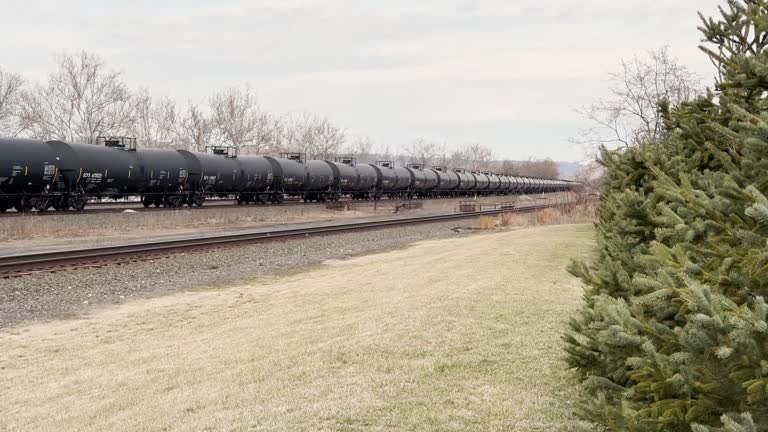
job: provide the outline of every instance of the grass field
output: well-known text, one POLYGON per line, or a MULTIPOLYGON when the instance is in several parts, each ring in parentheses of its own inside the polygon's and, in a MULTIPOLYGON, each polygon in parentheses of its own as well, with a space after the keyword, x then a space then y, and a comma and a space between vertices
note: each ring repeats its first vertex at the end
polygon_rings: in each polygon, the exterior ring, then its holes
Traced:
POLYGON ((0 430, 117 430, 436 431, 575 431, 577 424, 569 411, 575 395, 561 359, 561 333, 567 317, 581 302, 581 285, 563 270, 570 257, 588 255, 593 245, 590 225, 562 225, 492 233, 416 244, 409 248, 329 263, 289 274, 256 280, 247 286, 194 292, 113 308, 81 321, 43 324, 0 337, 0 430))

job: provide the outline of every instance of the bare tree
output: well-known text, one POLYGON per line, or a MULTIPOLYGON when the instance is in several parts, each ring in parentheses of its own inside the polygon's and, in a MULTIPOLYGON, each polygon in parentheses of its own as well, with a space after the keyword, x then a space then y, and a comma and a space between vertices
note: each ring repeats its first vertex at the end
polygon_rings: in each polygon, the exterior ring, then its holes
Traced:
POLYGON ((20 116, 32 137, 43 139, 57 139, 74 142, 94 143, 99 135, 121 134, 126 132, 132 124, 134 111, 134 99, 118 72, 106 70, 102 58, 84 51, 75 56, 63 55, 57 59, 58 70, 50 75, 47 83, 22 93, 20 108, 20 116))
POLYGON ((375 152, 376 156, 379 160, 390 161, 394 161, 395 156, 393 153, 389 144, 380 144, 376 146, 375 152))
POLYGON ((369 136, 358 136, 353 139, 350 144, 346 147, 345 152, 352 156, 356 157, 359 163, 370 163, 374 162, 372 159, 373 154, 374 142, 369 136))
POLYGON ((316 137, 316 147, 312 157, 314 159, 332 159, 339 151, 346 140, 346 131, 330 122, 327 118, 323 118, 313 125, 313 129, 316 137))
POLYGON ((589 128, 581 131, 578 137, 572 138, 572 142, 588 146, 591 152, 598 144, 611 147, 632 145, 636 143, 657 141, 662 136, 663 126, 658 105, 660 100, 666 99, 674 105, 682 101, 690 100, 700 92, 700 81, 698 77, 669 53, 669 47, 648 51, 645 56, 636 56, 629 60, 621 60, 619 71, 610 74, 610 96, 604 99, 599 99, 577 111, 593 125, 589 128))
POLYGON ((286 151, 303 153, 307 155, 313 154, 317 145, 317 137, 312 126, 319 121, 316 116, 306 112, 296 115, 289 115, 283 120, 282 135, 282 139, 286 151))
POLYGON ((411 163, 419 163, 425 166, 433 164, 434 160, 438 153, 437 144, 422 137, 419 137, 411 143, 404 149, 409 158, 411 163))
POLYGON ((304 153, 309 159, 333 159, 340 151, 347 138, 345 130, 333 124, 329 119, 304 112, 298 115, 288 115, 282 123, 282 141, 284 146, 288 151, 304 153))
POLYGON ((499 172, 505 175, 513 175, 516 171, 515 163, 510 160, 506 159, 502 161, 501 162, 499 166, 499 172))
POLYGON ((473 143, 465 146, 464 151, 469 164, 466 168, 474 170, 487 171, 492 170, 493 160, 493 152, 491 148, 480 144, 481 143, 473 143))
POLYGON ((210 144, 214 128, 214 121, 202 111, 199 106, 194 104, 190 100, 186 112, 179 122, 177 129, 177 133, 180 140, 187 148, 197 151, 203 151, 206 145, 210 144))
POLYGON ((216 133, 218 133, 222 141, 238 147, 248 152, 259 154, 268 149, 274 137, 274 121, 271 115, 261 110, 257 103, 256 96, 248 86, 244 88, 233 87, 213 96, 210 101, 216 133))
POLYGON ((130 132, 132 136, 136 137, 141 145, 148 147, 171 148, 179 133, 177 127, 179 120, 175 102, 169 98, 161 98, 154 101, 146 89, 142 89, 136 96, 136 103, 134 119, 130 132))
POLYGON ((470 143, 452 152, 451 156, 448 160, 448 164, 453 167, 462 168, 469 170, 492 171, 494 167, 493 156, 493 152, 491 148, 478 143, 470 143))
POLYGON ((580 182, 584 187, 587 192, 597 193, 600 192, 605 181, 606 172, 606 168, 602 165, 595 161, 584 165, 575 173, 574 180, 580 182))
POLYGON ((559 174, 558 164, 550 159, 539 160, 529 159, 528 161, 524 161, 516 164, 512 174, 515 175, 522 176, 546 178, 558 178, 559 174))
POLYGON ((24 80, 20 75, 3 71, 0 67, 0 135, 16 137, 26 128, 19 116, 19 103, 21 94, 24 84, 24 80))

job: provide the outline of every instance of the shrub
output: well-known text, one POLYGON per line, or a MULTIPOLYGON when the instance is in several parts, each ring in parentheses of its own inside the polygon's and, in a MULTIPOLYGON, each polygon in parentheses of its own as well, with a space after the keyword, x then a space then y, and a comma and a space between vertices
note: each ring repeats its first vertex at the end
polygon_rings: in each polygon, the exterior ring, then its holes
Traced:
POLYGON ((768 85, 768 7, 765 0, 730 1, 718 19, 703 19, 702 33, 711 46, 701 47, 717 65, 721 77, 713 90, 693 101, 673 107, 662 101, 659 105, 665 119, 665 137, 658 142, 647 142, 619 151, 601 150, 601 161, 608 170, 597 223, 598 256, 590 263, 574 262, 569 269, 586 283, 585 305, 571 321, 566 340, 567 361, 576 371, 589 397, 581 406, 581 415, 612 430, 649 431, 766 430, 768 426, 768 307, 764 300, 768 290, 768 100, 765 95, 768 85))

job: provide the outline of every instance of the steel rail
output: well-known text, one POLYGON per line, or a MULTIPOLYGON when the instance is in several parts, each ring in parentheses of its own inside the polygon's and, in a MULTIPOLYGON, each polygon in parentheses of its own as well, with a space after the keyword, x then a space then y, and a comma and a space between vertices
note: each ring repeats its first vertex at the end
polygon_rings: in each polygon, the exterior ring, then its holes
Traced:
POLYGON ((18 255, 0 257, 0 274, 5 274, 26 269, 39 269, 44 266, 58 266, 77 263, 86 263, 90 260, 104 260, 148 254, 179 252, 205 248, 229 246, 239 244, 281 240, 312 235, 321 235, 424 223, 432 223, 513 212, 526 212, 561 205, 552 203, 520 207, 469 212, 390 219, 386 220, 356 222, 308 227, 279 229, 267 231, 240 233, 198 238, 170 240, 133 244, 18 255))
POLYGON ((53 210, 43 211, 20 212, 14 211, 0 213, 0 218, 20 218, 62 216, 71 216, 93 214, 119 214, 127 211, 131 212, 140 213, 184 211, 204 211, 214 209, 241 208, 263 208, 271 206, 281 206, 316 205, 323 205, 326 203, 307 203, 291 200, 278 205, 266 203, 264 204, 257 204, 239 205, 233 202, 216 201, 209 203, 201 207, 189 207, 187 206, 174 208, 170 207, 152 207, 144 208, 141 203, 131 206, 125 204, 134 204, 132 203, 105 203, 91 204, 82 211, 69 210, 67 211, 57 211, 53 210))

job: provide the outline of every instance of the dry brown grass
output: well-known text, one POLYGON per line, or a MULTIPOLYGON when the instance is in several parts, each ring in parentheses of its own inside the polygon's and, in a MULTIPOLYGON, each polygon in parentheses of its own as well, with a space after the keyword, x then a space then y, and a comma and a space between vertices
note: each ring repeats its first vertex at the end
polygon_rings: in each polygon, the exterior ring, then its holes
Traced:
POLYGON ((408 431, 565 431, 578 429, 570 409, 574 396, 561 356, 561 336, 568 314, 580 305, 582 290, 577 280, 563 271, 568 258, 589 253, 593 245, 590 225, 569 225, 510 231, 420 243, 410 248, 329 263, 295 274, 258 280, 247 286, 183 294, 109 309, 87 320, 40 325, 14 335, 0 335, 1 418, 7 430, 99 431, 103 430, 408 431))
POLYGON ((508 227, 515 228, 527 227, 541 225, 580 224, 594 222, 595 216, 596 203, 592 202, 576 202, 578 203, 559 204, 549 208, 545 208, 534 211, 525 211, 507 212, 496 215, 479 216, 479 228, 488 230, 508 227))
POLYGON ((484 215, 479 217, 479 225, 480 229, 494 229, 500 226, 500 219, 498 215, 484 215))
POLYGON ((531 215, 524 213, 503 213, 501 216, 501 227, 525 227, 531 225, 531 215))
POLYGON ((560 221, 562 215, 560 211, 556 208, 545 208, 537 211, 536 216, 538 224, 548 225, 560 221))

